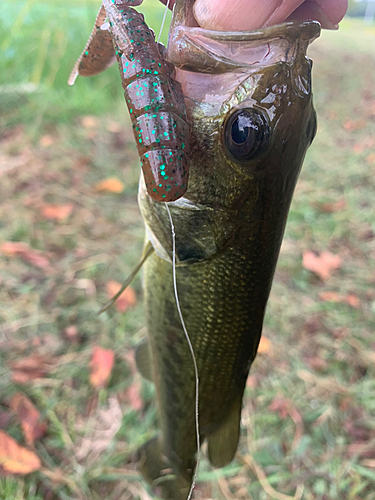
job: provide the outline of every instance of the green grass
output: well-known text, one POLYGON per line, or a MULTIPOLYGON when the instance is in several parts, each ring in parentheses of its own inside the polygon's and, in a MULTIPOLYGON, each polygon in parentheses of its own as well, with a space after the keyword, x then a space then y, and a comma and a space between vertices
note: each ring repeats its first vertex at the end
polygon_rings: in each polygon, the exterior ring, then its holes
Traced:
MULTIPOLYGON (((126 389, 141 377, 133 376, 126 356, 139 340, 144 323, 140 277, 134 282, 139 304, 122 315, 113 309, 100 316, 95 315, 107 299, 105 283, 125 277, 135 265, 143 248, 143 226, 136 202, 139 169, 116 67, 93 79, 79 79, 73 88, 65 83, 90 30, 97 10, 96 2, 27 2, 7 2, 1 19, 0 98, 0 241, 23 241, 50 259, 51 269, 46 270, 14 257, 0 256, 0 426, 23 445, 23 433, 8 404, 15 391, 25 392, 48 422, 48 434, 34 445, 43 463, 43 471, 23 478, 11 477, 0 479, 0 500, 144 499, 150 491, 132 465, 131 454, 157 430, 153 390, 146 382, 142 384, 143 410, 133 410, 126 389), (115 350, 116 363, 109 386, 98 393, 89 386, 89 363, 93 344, 115 350), (11 363, 36 354, 56 363, 42 379, 21 385, 12 381, 11 363), (45 219, 41 211, 43 203, 74 204, 73 214, 62 223, 45 219), (123 181, 126 189, 120 194, 98 194, 93 187, 98 181, 114 175, 123 181), (74 325, 79 335, 75 343, 66 339, 66 329, 74 325), (108 419, 118 424, 112 436, 108 419), (31 94, 22 86, 33 83, 31 94), (123 413, 119 417, 116 399, 123 413)), ((375 119, 374 28, 366 28, 358 21, 346 20, 339 32, 326 32, 309 50, 314 62, 314 94, 319 123, 318 133, 306 159, 291 211, 263 331, 272 342, 271 351, 256 358, 244 402, 242 433, 237 459, 223 470, 214 470, 203 460, 195 498, 263 500, 280 497, 269 489, 292 496, 303 484, 303 500, 373 500, 375 496, 375 381, 374 377, 375 259, 374 159, 375 119), (302 267, 302 251, 328 250, 343 257, 343 266, 324 284, 302 267), (322 301, 318 294, 329 291, 359 297, 359 307, 322 301), (338 211, 326 212, 323 205, 345 199, 338 211), (275 399, 281 401, 277 412, 275 399)), ((148 22, 157 30, 161 14, 150 1, 148 22)))

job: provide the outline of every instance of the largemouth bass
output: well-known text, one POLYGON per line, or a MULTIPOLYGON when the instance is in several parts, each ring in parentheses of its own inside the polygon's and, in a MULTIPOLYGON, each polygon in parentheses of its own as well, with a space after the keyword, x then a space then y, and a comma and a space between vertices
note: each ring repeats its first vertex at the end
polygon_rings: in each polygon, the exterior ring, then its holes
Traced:
MULTIPOLYGON (((190 128, 190 174, 188 190, 182 198, 168 205, 174 223, 176 236, 177 286, 181 310, 196 357, 199 376, 199 412, 200 438, 207 441, 209 461, 217 468, 228 464, 236 452, 239 437, 242 398, 250 366, 256 355, 266 306, 292 197, 305 154, 316 133, 316 118, 311 95, 311 62, 306 56, 307 45, 320 34, 320 25, 315 22, 289 23, 246 33, 228 33, 208 31, 198 28, 191 14, 193 0, 181 1, 175 6, 168 47, 168 57, 177 69, 176 78, 182 85, 190 128)), ((172 243, 171 228, 166 206, 149 198, 141 179, 139 195, 139 204, 146 226, 146 238, 156 250, 144 264, 144 288, 148 335, 137 356, 140 371, 155 382, 159 413, 160 435, 139 450, 139 467, 147 480, 158 487, 159 494, 166 499, 185 499, 188 494, 196 462, 197 448, 195 426, 195 377, 193 363, 176 305, 172 275, 172 243)))
MULTIPOLYGON (((220 467, 229 463, 235 454, 239 438, 242 399, 247 377, 258 348, 264 316, 291 200, 305 154, 315 135, 316 121, 311 92, 311 62, 306 56, 307 46, 321 33, 318 22, 293 22, 249 32, 216 32, 199 28, 192 14, 193 0, 176 0, 169 38, 167 72, 171 73, 170 62, 177 68, 173 77, 181 84, 186 106, 186 122, 189 126, 190 160, 189 184, 183 196, 167 205, 151 197, 147 180, 140 176, 139 204, 146 227, 146 247, 144 269, 144 292, 148 335, 135 352, 139 372, 155 383, 161 433, 140 449, 137 455, 138 466, 147 481, 167 500, 185 500, 190 489, 196 464, 197 446, 195 405, 196 381, 194 366, 176 303, 173 275, 173 242, 169 210, 175 227, 176 280, 180 307, 196 358, 199 380, 199 424, 200 442, 207 441, 208 457, 213 466, 220 467)), ((109 32, 98 31, 106 16, 103 6, 97 19, 97 27, 85 50, 96 72, 104 70, 115 59, 109 32)), ((112 30, 112 37, 117 51, 120 38, 112 30)), ((179 93, 179 85, 171 83, 172 87, 179 93)))

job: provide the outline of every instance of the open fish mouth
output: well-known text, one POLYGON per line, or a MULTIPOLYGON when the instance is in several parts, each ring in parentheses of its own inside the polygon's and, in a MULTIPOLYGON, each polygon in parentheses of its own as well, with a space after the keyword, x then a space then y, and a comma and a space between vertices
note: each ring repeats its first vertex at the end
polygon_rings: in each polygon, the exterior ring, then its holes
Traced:
POLYGON ((279 61, 291 62, 301 54, 305 55, 308 45, 320 35, 321 25, 316 21, 292 21, 264 28, 248 31, 216 31, 200 28, 194 17, 193 10, 194 0, 177 0, 169 33, 168 56, 171 62, 180 69, 202 73, 212 73, 216 74, 237 71, 248 72, 250 67, 272 64, 279 61))

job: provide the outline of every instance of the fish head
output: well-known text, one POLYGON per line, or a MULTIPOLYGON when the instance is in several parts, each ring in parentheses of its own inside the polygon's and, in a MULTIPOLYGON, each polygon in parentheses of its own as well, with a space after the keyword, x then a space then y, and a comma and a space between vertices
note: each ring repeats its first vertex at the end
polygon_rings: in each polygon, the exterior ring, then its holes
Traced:
MULTIPOLYGON (((273 248, 271 268, 275 265, 293 193, 306 151, 316 133, 316 117, 312 102, 311 83, 312 62, 306 55, 307 47, 320 33, 320 24, 314 21, 292 22, 246 32, 224 32, 201 29, 193 17, 193 0, 177 0, 173 14, 167 51, 169 59, 175 67, 174 78, 181 83, 185 102, 190 133, 189 142, 190 172, 187 192, 177 201, 168 203, 176 227, 177 263, 182 265, 207 260, 219 252, 242 234, 243 240, 256 239, 262 248, 273 248)), ((169 219, 165 205, 156 202, 149 197, 141 179, 139 201, 149 237, 158 256, 170 261, 172 253, 172 241, 169 219)))
POLYGON ((176 78, 182 85, 190 128, 191 158, 190 183, 186 197, 196 203, 206 203, 227 208, 236 203, 246 189, 254 188, 254 180, 269 175, 285 177, 296 180, 306 151, 313 139, 316 129, 316 117, 312 102, 311 87, 311 74, 312 62, 306 55, 308 45, 320 34, 320 25, 317 21, 289 22, 274 26, 246 32, 225 32, 206 30, 199 27, 193 16, 193 0, 181 1, 177 0, 171 26, 168 47, 168 57, 176 68, 176 78))

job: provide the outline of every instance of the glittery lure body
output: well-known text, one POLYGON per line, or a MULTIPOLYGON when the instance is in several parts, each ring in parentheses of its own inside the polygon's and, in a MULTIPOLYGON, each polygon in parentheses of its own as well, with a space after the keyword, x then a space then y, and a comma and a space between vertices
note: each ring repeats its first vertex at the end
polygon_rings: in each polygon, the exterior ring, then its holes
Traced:
POLYGON ((126 100, 132 123, 135 140, 139 154, 147 192, 154 200, 168 202, 176 200, 184 194, 187 188, 189 171, 189 129, 186 119, 186 110, 180 84, 172 78, 174 67, 165 60, 165 49, 163 45, 156 42, 154 34, 144 21, 144 16, 129 6, 140 5, 142 0, 104 0, 98 15, 93 32, 86 47, 73 70, 69 83, 73 83, 77 75, 90 76, 104 70, 117 59, 126 100), (103 29, 103 24, 107 16, 109 21, 108 30, 103 29))

